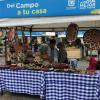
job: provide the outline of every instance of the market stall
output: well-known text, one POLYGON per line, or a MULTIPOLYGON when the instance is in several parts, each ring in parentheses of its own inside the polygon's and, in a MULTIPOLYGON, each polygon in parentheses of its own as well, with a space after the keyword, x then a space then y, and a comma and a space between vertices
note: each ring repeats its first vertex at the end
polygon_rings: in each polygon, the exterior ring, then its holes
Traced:
MULTIPOLYGON (((47 100, 63 100, 67 99, 76 100, 82 100, 86 99, 91 100, 99 99, 100 95, 99 93, 100 91, 99 75, 96 75, 96 71, 80 70, 77 69, 75 63, 71 64, 67 59, 67 53, 69 59, 75 59, 74 61, 81 58, 81 54, 80 43, 79 46, 76 42, 79 29, 88 29, 93 28, 100 29, 100 5, 99 0, 95 1, 96 0, 80 0, 76 2, 73 0, 65 0, 61 1, 55 0, 49 0, 44 2, 36 0, 35 1, 31 0, 27 2, 27 0, 23 1, 9 0, 9 2, 0 0, 0 5, 1 9, 0 10, 0 23, 1 31, 5 31, 6 34, 4 39, 6 44, 5 48, 6 54, 6 65, 0 67, 0 74, 1 84, 3 84, 3 87, 1 87, 1 90, 6 91, 18 93, 24 93, 32 95, 38 95, 42 98, 44 98, 47 100), (38 45, 36 39, 32 39, 32 43, 28 44, 27 39, 24 35, 24 31, 29 31, 31 39, 31 32, 35 31, 44 31, 48 32, 53 31, 67 31, 66 39, 68 44, 66 45, 64 41, 56 48, 56 42, 53 36, 49 44, 47 44, 43 41, 40 44, 39 48, 37 48, 38 45), (22 39, 18 39, 17 31, 22 31, 22 39), (58 56, 57 51, 59 49, 59 54, 62 59, 57 59, 58 56), (60 50, 64 51, 63 58, 60 54, 62 53, 60 50), (66 52, 64 47, 66 47, 67 52, 66 52), (9 14, 6 13, 8 10, 9 14), (74 55, 74 53, 77 54, 78 55, 74 55), (66 60, 61 60, 64 58, 66 60), (56 4, 56 6, 52 6, 56 4), (51 57, 52 59, 48 58, 51 57)), ((88 44, 90 45, 94 43, 98 43, 98 50, 100 47, 100 38, 96 38, 99 40, 96 42, 93 37, 90 44, 87 37, 88 30, 84 36, 85 46, 88 44)), ((93 31, 92 33, 100 37, 99 32, 93 31)))

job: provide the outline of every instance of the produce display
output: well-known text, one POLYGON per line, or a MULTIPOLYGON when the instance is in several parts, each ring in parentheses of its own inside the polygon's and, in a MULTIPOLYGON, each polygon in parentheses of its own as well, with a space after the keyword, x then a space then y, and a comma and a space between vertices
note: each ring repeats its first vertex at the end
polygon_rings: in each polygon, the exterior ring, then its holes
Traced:
POLYGON ((65 69, 69 68, 69 65, 67 64, 59 63, 57 64, 53 64, 49 65, 50 68, 59 69, 65 69))
POLYGON ((85 32, 87 33, 85 33, 83 38, 84 44, 87 48, 94 50, 100 49, 100 30, 95 29, 91 29, 87 31, 85 32))
POLYGON ((8 66, 6 65, 2 65, 1 64, 0 69, 7 69, 5 68, 15 70, 22 70, 20 69, 27 70, 25 69, 30 70, 36 70, 49 71, 56 71, 70 73, 83 74, 91 75, 96 73, 96 71, 94 70, 89 70, 75 69, 71 69, 68 65, 62 64, 61 65, 59 64, 55 65, 57 64, 47 65, 49 66, 44 66, 40 65, 42 66, 38 65, 31 65, 31 66, 27 64, 28 65, 23 65, 23 67, 20 67, 16 65, 12 65, 8 66), (60 66, 61 66, 61 67, 60 68, 60 66))

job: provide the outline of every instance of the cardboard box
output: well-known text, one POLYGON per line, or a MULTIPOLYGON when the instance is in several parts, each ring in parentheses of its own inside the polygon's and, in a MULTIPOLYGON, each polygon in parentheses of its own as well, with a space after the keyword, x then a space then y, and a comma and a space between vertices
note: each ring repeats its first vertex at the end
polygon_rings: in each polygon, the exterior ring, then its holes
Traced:
POLYGON ((67 57, 71 59, 71 58, 75 58, 79 59, 83 56, 82 55, 81 49, 75 48, 66 48, 67 52, 67 57))

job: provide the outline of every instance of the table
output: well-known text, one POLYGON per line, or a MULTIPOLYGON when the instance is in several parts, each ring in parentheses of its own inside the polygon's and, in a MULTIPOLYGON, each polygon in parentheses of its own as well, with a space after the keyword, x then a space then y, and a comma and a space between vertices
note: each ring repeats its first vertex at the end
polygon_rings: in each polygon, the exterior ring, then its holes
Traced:
MULTIPOLYGON (((96 72, 96 73, 99 77, 99 88, 100 88, 100 70, 99 70, 97 71, 96 72)), ((100 100, 100 89, 99 90, 98 93, 99 91, 98 95, 99 93, 99 100, 100 100)))
POLYGON ((45 84, 46 84, 45 86, 46 92, 45 96, 46 100, 99 100, 99 89, 100 91, 99 86, 99 76, 95 75, 88 75, 76 74, 72 73, 60 72, 55 72, 51 71, 53 72, 45 72, 45 84))
POLYGON ((100 100, 100 76, 99 74, 93 75, 87 75, 71 73, 64 72, 48 71, 37 71, 33 70, 21 69, 15 70, 7 68, 8 69, 0 69, 0 86, 1 90, 17 93, 23 93, 33 95, 39 95, 41 99, 45 98, 45 100, 100 100))
POLYGON ((2 78, 0 76, 0 93, 2 93, 2 84, 3 86, 2 82, 2 78))
POLYGON ((17 93, 24 93, 32 95, 39 95, 42 99, 44 96, 43 90, 44 88, 44 76, 43 71, 26 70, 23 70, 19 69, 21 70, 6 69, 2 69, 0 72, 1 77, 2 75, 4 90, 7 91, 17 93))

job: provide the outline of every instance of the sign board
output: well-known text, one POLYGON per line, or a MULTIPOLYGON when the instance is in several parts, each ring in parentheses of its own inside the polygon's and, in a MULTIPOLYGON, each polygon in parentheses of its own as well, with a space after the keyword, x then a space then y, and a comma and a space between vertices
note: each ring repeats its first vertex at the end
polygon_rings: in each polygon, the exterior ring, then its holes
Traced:
POLYGON ((100 0, 0 0, 0 18, 18 18, 33 17, 54 16, 60 16, 77 15, 87 15, 96 14, 100 14, 100 0))
POLYGON ((45 36, 55 36, 55 32, 46 32, 45 36))
POLYGON ((70 59, 74 58, 79 59, 82 57, 82 53, 80 49, 72 48, 68 48, 66 49, 67 51, 67 57, 70 59))

